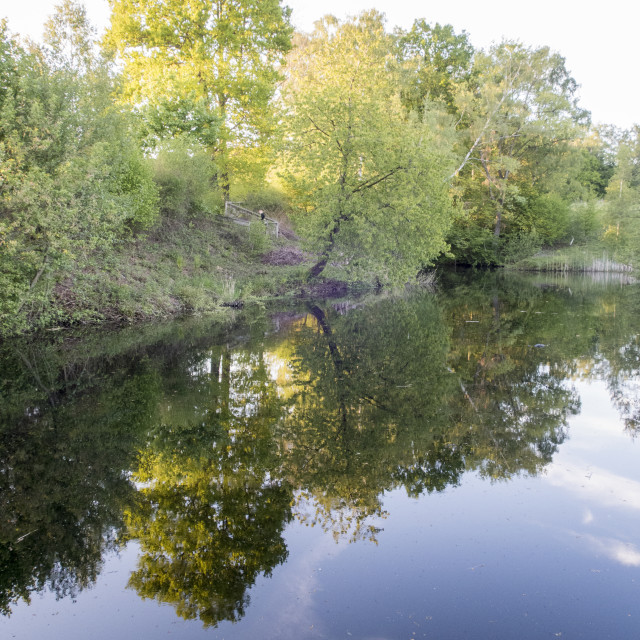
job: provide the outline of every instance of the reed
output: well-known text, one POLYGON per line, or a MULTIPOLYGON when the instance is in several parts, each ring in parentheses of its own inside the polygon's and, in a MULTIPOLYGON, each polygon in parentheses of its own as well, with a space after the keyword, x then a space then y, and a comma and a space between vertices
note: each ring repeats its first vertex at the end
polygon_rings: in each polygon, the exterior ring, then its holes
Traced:
POLYGON ((606 252, 596 254, 592 251, 584 250, 577 251, 573 250, 565 250, 552 253, 538 254, 508 266, 512 269, 522 271, 576 273, 630 273, 634 270, 632 264, 619 262, 610 257, 606 252))

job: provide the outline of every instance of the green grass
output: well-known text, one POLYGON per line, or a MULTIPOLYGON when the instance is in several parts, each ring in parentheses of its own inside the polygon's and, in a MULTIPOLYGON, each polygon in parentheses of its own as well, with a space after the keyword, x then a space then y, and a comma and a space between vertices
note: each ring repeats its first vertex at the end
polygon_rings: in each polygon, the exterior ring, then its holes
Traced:
POLYGON ((281 266, 263 264, 262 256, 273 248, 294 244, 291 240, 258 237, 261 229, 250 229, 231 224, 218 217, 207 219, 185 221, 165 220, 156 228, 146 234, 123 241, 116 250, 94 255, 89 263, 79 266, 61 282, 57 284, 46 316, 42 315, 34 325, 46 326, 110 321, 125 322, 165 318, 186 313, 216 311, 226 304, 284 296, 293 293, 309 265, 281 266))

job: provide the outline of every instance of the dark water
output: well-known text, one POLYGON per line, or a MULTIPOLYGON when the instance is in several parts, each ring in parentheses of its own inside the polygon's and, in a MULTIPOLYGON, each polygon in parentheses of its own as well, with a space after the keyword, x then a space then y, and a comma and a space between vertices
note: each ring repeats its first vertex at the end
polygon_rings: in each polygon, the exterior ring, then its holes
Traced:
POLYGON ((542 281, 488 274, 472 278, 443 277, 438 291, 304 305, 274 314, 263 309, 246 310, 225 327, 205 318, 146 328, 134 327, 114 335, 50 333, 38 342, 16 341, 0 346, 0 638, 292 638, 398 639, 431 638, 639 638, 640 622, 640 306, 638 286, 574 280, 542 281))

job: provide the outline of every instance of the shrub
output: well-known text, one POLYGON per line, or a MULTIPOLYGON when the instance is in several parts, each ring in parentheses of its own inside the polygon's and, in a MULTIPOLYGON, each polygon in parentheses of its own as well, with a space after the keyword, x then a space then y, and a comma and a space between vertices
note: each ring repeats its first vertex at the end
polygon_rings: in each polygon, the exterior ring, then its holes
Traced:
POLYGON ((209 155, 201 148, 183 137, 174 139, 163 143, 152 163, 155 181, 159 190, 161 208, 166 215, 180 217, 209 215, 220 210, 222 204, 221 195, 213 186, 215 168, 209 155))

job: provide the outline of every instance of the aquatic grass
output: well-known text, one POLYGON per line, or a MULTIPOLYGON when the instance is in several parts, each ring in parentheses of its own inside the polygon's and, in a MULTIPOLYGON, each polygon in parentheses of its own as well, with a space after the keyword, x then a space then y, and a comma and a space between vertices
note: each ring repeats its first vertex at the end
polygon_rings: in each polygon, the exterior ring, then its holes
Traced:
POLYGON ((519 271, 575 273, 631 273, 633 269, 633 264, 618 262, 605 251, 593 249, 586 247, 567 247, 567 248, 551 252, 541 252, 535 255, 506 266, 506 268, 519 271))

